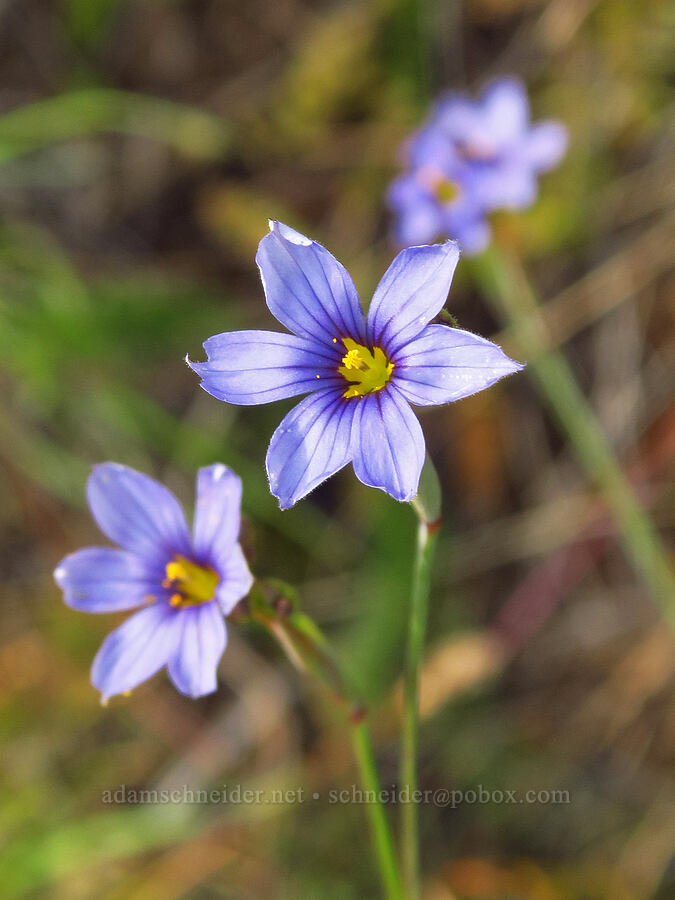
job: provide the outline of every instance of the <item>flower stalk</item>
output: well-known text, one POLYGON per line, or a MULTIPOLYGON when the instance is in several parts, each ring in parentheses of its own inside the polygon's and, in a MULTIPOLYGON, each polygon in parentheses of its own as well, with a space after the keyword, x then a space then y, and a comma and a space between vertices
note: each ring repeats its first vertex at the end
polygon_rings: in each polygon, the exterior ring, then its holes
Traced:
POLYGON ((345 680, 324 636, 313 620, 299 610, 297 594, 289 585, 274 579, 256 582, 246 600, 241 602, 232 615, 238 622, 252 621, 262 626, 273 636, 295 667, 319 681, 332 695, 335 701, 345 709, 354 753, 363 790, 376 798, 375 802, 365 804, 370 827, 373 846, 385 895, 390 900, 404 900, 392 830, 381 798, 382 793, 369 732, 366 707, 346 688, 345 680))
POLYGON ((415 801, 418 783, 419 686, 425 639, 431 571, 438 533, 441 526, 441 501, 440 484, 435 468, 427 455, 420 482, 419 492, 412 505, 419 519, 409 615, 406 666, 404 678, 404 712, 400 777, 401 787, 407 790, 409 800, 401 808, 401 830, 403 873, 406 899, 415 900, 420 896, 420 865, 419 806, 415 801))

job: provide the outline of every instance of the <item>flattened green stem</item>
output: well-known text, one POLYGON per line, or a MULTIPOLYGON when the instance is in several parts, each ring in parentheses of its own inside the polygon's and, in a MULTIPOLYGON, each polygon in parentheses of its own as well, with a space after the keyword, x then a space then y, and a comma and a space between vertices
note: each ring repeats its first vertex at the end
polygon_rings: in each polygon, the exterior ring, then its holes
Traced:
POLYGON ((404 678, 404 709, 400 785, 407 794, 407 802, 401 804, 401 829, 403 872, 406 900, 417 900, 420 895, 420 866, 419 805, 415 800, 418 784, 419 689, 420 671, 424 650, 431 571, 440 523, 440 488, 438 478, 432 463, 427 456, 420 484, 419 495, 412 503, 419 519, 409 615, 406 666, 404 678))
POLYGON ((337 703, 345 708, 350 728, 350 735, 363 789, 375 797, 375 802, 366 802, 365 807, 371 832, 371 836, 384 893, 388 900, 404 900, 392 830, 382 800, 382 793, 368 728, 366 709, 346 688, 345 681, 321 631, 311 619, 297 609, 297 596, 291 587, 275 580, 256 583, 246 601, 242 602, 233 614, 236 619, 256 621, 273 635, 295 667, 319 680, 332 694, 337 703))
POLYGON ((615 521, 625 552, 653 598, 661 607, 665 617, 675 626, 675 578, 658 532, 636 498, 614 455, 608 440, 582 392, 568 363, 561 353, 551 348, 545 324, 538 313, 539 305, 534 291, 520 263, 494 247, 469 262, 473 276, 502 322, 511 326, 515 340, 528 364, 527 370, 552 410, 590 480, 595 483, 615 521))
POLYGON ((364 718, 361 722, 352 720, 351 734, 353 749, 359 769, 361 783, 365 791, 373 794, 377 799, 375 803, 366 802, 366 810, 369 820, 372 838, 379 866, 380 874, 386 896, 391 900, 400 900, 404 897, 391 827, 384 807, 380 800, 381 785, 375 762, 368 726, 364 718))

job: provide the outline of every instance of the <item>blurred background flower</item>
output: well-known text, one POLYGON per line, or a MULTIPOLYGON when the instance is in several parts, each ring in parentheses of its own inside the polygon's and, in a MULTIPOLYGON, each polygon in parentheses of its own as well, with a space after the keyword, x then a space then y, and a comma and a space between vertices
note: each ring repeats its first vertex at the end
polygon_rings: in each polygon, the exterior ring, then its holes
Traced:
MULTIPOLYGON (((570 129, 570 149, 529 210, 493 214, 494 239, 525 260, 542 300, 540 320, 549 344, 563 350, 641 500, 665 535, 673 527, 672 290, 672 129, 668 123, 669 11, 660 0, 472 0, 462 3, 344 0, 63 0, 0 3, 0 380, 0 419, 3 639, 0 649, 4 852, 0 861, 3 891, 10 896, 127 897, 364 897, 378 892, 359 804, 329 804, 326 791, 356 782, 340 714, 297 678, 267 639, 232 629, 218 692, 196 702, 182 697, 161 676, 102 710, 88 677, 92 657, 110 627, 110 617, 79 617, 63 605, 50 573, 65 554, 100 540, 85 505, 84 485, 92 464, 114 458, 161 479, 189 506, 196 468, 221 460, 243 477, 244 547, 255 571, 298 584, 305 606, 334 641, 359 691, 371 700, 378 761, 385 786, 396 779, 396 699, 415 521, 409 510, 341 472, 294 509, 281 513, 268 488, 263 464, 268 438, 279 420, 279 405, 241 409, 216 403, 201 390, 181 357, 198 358, 205 335, 270 325, 253 254, 271 216, 328 245, 368 297, 393 255, 384 192, 399 170, 398 149, 445 89, 478 96, 484 84, 512 72, 526 83, 534 122, 555 117, 570 129), (105 805, 101 792, 123 785, 153 789, 222 787, 225 782, 253 788, 307 789, 306 803, 105 805)), ((475 804, 422 808, 426 887, 430 897, 615 900, 672 896, 674 702, 672 637, 619 546, 614 525, 538 394, 528 368, 520 377, 455 405, 424 411, 423 431, 444 483, 445 515, 432 594, 428 665, 424 676, 421 785, 425 789, 569 790, 571 803, 475 804)), ((467 260, 459 262, 449 307, 462 328, 491 337, 518 359, 516 334, 501 328, 467 274, 467 260)))
POLYGON ((557 166, 567 147, 567 131, 561 123, 551 120, 531 124, 528 99, 524 85, 515 78, 503 78, 488 86, 477 101, 459 94, 445 96, 435 103, 427 122, 407 140, 402 151, 407 170, 393 182, 388 193, 389 203, 395 214, 394 230, 398 243, 404 245, 426 243, 442 237, 457 240, 465 253, 478 253, 488 245, 491 234, 486 215, 498 209, 525 209, 535 202, 537 194, 537 174, 557 166))

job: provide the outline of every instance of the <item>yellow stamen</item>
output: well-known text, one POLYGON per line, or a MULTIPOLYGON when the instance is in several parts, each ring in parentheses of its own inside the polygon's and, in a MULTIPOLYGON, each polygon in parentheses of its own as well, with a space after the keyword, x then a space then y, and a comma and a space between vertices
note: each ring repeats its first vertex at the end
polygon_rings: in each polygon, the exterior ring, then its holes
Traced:
POLYGON ((357 343, 348 337, 341 339, 347 351, 342 360, 342 365, 337 370, 350 384, 342 397, 347 398, 361 396, 381 390, 388 383, 395 364, 389 361, 381 348, 376 347, 371 350, 365 346, 357 343))
POLYGON ((350 369, 362 369, 366 368, 365 361, 361 358, 359 349, 354 348, 349 350, 347 354, 343 357, 342 362, 345 368, 350 369))
POLYGON ((180 561, 175 560, 170 562, 166 566, 166 573, 168 581, 183 580, 188 577, 186 570, 180 561))
POLYGON ((173 591, 169 598, 170 605, 177 608, 198 605, 212 600, 219 582, 219 575, 212 569, 198 565, 178 554, 166 566, 166 578, 162 584, 173 591))

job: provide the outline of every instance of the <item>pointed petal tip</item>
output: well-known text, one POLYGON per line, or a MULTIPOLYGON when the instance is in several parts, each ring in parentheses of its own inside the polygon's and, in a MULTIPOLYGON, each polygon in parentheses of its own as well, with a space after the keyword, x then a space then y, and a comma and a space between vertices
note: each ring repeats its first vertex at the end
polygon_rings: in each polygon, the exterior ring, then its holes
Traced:
POLYGON ((237 477, 234 472, 225 465, 221 463, 214 463, 208 466, 200 467, 197 473, 204 473, 205 476, 210 475, 213 482, 220 481, 226 473, 230 472, 233 476, 237 477))
POLYGON ((278 239, 302 246, 311 246, 314 241, 295 229, 277 220, 268 220, 271 234, 278 239))
POLYGON ((399 494, 392 493, 388 488, 380 487, 376 487, 376 488, 384 491, 390 495, 395 502, 408 503, 416 498, 418 491, 417 487, 413 490, 409 491, 404 494, 403 493, 399 494))
POLYGON ((447 254, 455 259, 455 261, 458 261, 462 254, 462 249, 458 241, 450 239, 444 242, 442 246, 445 248, 447 254))
POLYGON ((180 694, 193 700, 199 699, 214 693, 219 689, 217 683, 206 686, 202 686, 197 683, 185 683, 182 679, 171 677, 172 682, 180 694))
MULTIPOLYGON (((201 380, 202 376, 198 367, 205 364, 194 361, 190 359, 188 354, 185 355, 184 361, 189 369, 197 375, 201 380)), ((204 386, 203 385, 200 381, 200 386, 204 386)))
POLYGON ((126 467, 121 464, 110 461, 104 461, 106 462, 96 463, 93 464, 87 480, 87 485, 89 486, 100 479, 104 480, 115 472, 122 472, 126 470, 126 467))
MULTIPOLYGON (((199 378, 202 379, 201 368, 206 365, 208 365, 208 361, 194 361, 189 358, 189 354, 186 354, 184 360, 189 369, 199 376, 199 378)), ((200 386, 204 386, 201 383, 200 386)))
POLYGON ((527 362, 521 363, 516 360, 512 359, 505 354, 504 353, 505 358, 504 363, 505 376, 506 375, 514 374, 521 371, 525 369, 527 365, 527 362))
POLYGON ((214 693, 218 691, 218 684, 216 683, 213 687, 193 688, 189 696, 193 699, 198 699, 202 697, 207 696, 214 693))
POLYGON ((292 508, 311 491, 307 491, 299 495, 295 493, 288 495, 281 494, 278 483, 278 478, 273 477, 270 471, 266 461, 266 472, 268 480, 270 492, 274 498, 278 501, 280 511, 286 511, 292 508))
POLYGON ((280 511, 288 510, 293 507, 297 501, 291 497, 284 496, 279 492, 278 481, 277 477, 271 473, 269 466, 269 460, 266 458, 265 466, 270 492, 274 498, 278 501, 280 511))
POLYGON ((420 250, 424 250, 432 248, 436 248, 444 250, 448 253, 456 253, 458 257, 462 252, 459 242, 453 239, 442 240, 444 241, 429 242, 416 244, 412 244, 405 242, 401 245, 402 251, 411 250, 409 251, 420 250))

